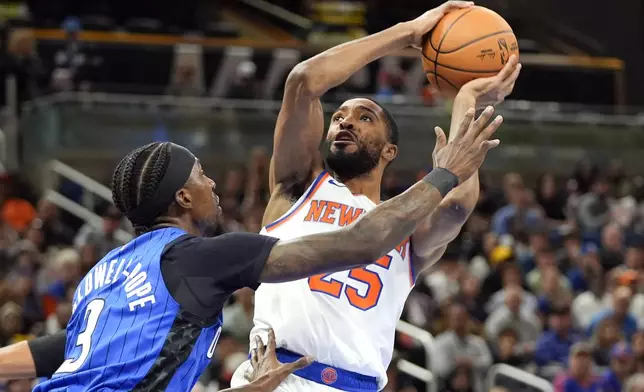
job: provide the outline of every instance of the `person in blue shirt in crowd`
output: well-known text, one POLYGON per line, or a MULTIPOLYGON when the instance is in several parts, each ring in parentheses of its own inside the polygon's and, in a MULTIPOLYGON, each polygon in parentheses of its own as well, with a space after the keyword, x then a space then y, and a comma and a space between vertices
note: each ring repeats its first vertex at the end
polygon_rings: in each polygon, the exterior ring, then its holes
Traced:
POLYGON ((627 344, 622 342, 615 345, 611 351, 611 360, 610 367, 602 376, 600 381, 601 391, 604 392, 620 392, 624 383, 628 377, 630 375, 634 365, 634 355, 631 347, 627 344))
POLYGON ((586 332, 587 336, 592 336, 593 333, 596 326, 603 320, 610 317, 614 318, 620 326, 626 338, 630 342, 633 336, 638 331, 638 323, 635 317, 629 313, 629 310, 633 293, 629 287, 625 286, 619 286, 614 290, 612 297, 612 307, 599 313, 594 316, 586 332))
POLYGON ((549 330, 544 332, 537 341, 535 352, 535 361, 537 365, 541 367, 550 366, 565 367, 568 363, 568 358, 571 347, 576 343, 581 340, 581 336, 572 329, 572 322, 571 311, 569 306, 553 306, 548 316, 549 330))

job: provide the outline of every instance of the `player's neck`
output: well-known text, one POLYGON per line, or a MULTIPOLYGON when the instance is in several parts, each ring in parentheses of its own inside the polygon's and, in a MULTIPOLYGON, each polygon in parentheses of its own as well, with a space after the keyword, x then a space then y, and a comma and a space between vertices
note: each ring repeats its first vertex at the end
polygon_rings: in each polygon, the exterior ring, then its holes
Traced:
POLYGON ((352 193, 367 196, 374 204, 379 204, 381 200, 381 176, 379 173, 371 172, 369 174, 349 180, 343 182, 352 193))
POLYGON ((155 222, 151 227, 152 230, 164 227, 175 227, 180 229, 191 235, 199 237, 203 234, 199 227, 192 220, 188 215, 177 217, 164 217, 158 218, 155 222))

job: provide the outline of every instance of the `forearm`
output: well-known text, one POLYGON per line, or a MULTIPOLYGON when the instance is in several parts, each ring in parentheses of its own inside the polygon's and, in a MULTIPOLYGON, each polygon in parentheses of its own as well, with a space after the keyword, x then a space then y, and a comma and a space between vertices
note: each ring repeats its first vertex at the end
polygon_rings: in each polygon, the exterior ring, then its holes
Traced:
POLYGON ((392 27, 375 34, 339 45, 325 51, 313 57, 298 65, 295 69, 306 77, 308 91, 314 96, 319 97, 330 89, 343 83, 353 74, 371 62, 409 46, 411 42, 411 30, 406 23, 400 23, 392 27))
POLYGON ((24 341, 0 349, 0 379, 17 379, 32 378, 36 377, 36 368, 28 343, 24 341))
POLYGON ((417 225, 438 206, 442 199, 441 192, 424 178, 400 195, 383 203, 351 225, 345 228, 329 232, 316 234, 278 242, 271 252, 261 276, 261 282, 279 282, 299 279, 317 274, 345 270, 357 266, 370 264, 393 249, 416 229, 417 225))
MULTIPOLYGON (((449 192, 436 209, 419 227, 412 239, 415 258, 421 265, 417 266, 418 270, 430 265, 441 257, 444 252, 435 252, 439 248, 444 247, 456 238, 477 204, 479 195, 479 185, 478 172, 475 172, 470 178, 449 192)), ((449 135, 450 141, 457 137, 459 129, 468 109, 476 106, 476 99, 472 94, 460 92, 454 101, 449 135)))

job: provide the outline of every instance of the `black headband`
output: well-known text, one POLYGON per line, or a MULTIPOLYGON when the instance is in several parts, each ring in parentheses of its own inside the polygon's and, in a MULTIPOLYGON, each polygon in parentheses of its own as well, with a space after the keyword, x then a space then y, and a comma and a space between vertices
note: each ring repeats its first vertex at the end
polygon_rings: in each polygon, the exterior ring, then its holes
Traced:
POLYGON ((191 172, 197 158, 186 148, 177 144, 171 143, 170 154, 170 161, 161 181, 152 198, 142 203, 127 213, 127 217, 134 224, 146 225, 150 223, 170 206, 174 199, 176 192, 184 186, 190 176, 191 172))

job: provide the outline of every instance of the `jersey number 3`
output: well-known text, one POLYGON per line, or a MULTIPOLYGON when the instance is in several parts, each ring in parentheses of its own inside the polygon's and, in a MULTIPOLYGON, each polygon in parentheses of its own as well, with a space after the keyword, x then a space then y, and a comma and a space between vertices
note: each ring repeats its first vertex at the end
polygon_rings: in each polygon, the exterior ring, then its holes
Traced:
POLYGON ((85 316, 86 328, 77 336, 76 347, 80 347, 81 353, 76 359, 66 359, 56 372, 57 373, 72 373, 78 371, 89 357, 92 341, 92 336, 97 326, 99 318, 104 306, 105 302, 103 299, 95 299, 87 304, 85 316))
MULTIPOLYGON (((350 270, 348 277, 366 285, 367 289, 364 295, 359 294, 358 289, 352 286, 348 283, 343 283, 335 279, 325 280, 330 274, 317 275, 309 278, 308 282, 311 291, 323 293, 336 298, 340 298, 343 290, 349 302, 353 306, 364 311, 368 310, 376 306, 380 297, 383 287, 382 281, 377 273, 363 267, 350 270)), ((374 265, 388 270, 393 259, 388 254, 376 261, 374 265)))

